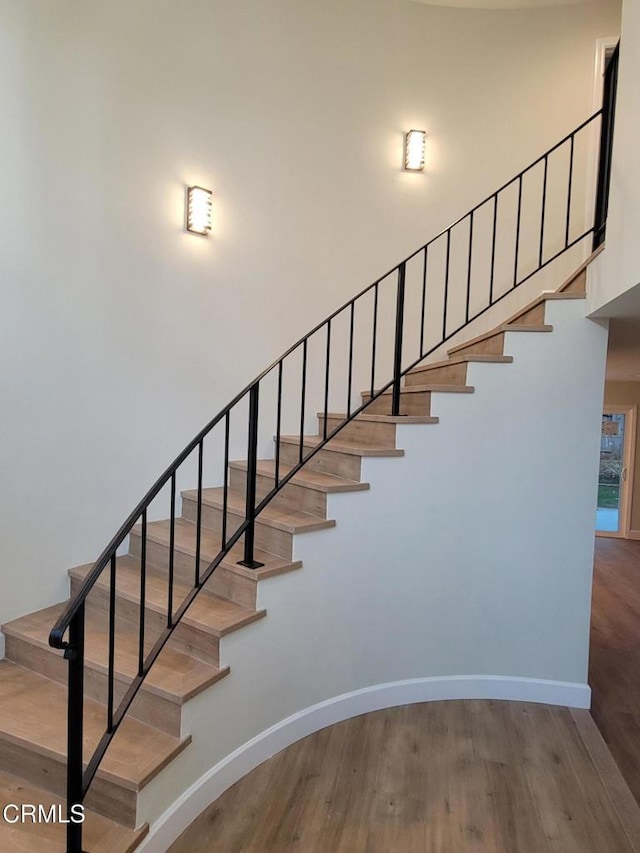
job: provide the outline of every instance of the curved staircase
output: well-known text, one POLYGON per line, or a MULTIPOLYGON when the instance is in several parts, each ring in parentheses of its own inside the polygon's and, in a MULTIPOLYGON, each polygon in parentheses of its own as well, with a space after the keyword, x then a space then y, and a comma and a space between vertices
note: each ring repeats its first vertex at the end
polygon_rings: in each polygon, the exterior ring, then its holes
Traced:
MULTIPOLYGON (((295 559, 295 538, 311 531, 329 531, 336 523, 326 516, 328 494, 367 490, 370 486, 360 478, 363 457, 400 457, 404 451, 396 446, 396 425, 410 423, 436 427, 439 419, 431 416, 431 397, 440 394, 472 394, 474 389, 465 383, 470 362, 511 363, 514 359, 504 351, 505 333, 549 334, 553 327, 545 323, 545 305, 550 300, 584 298, 586 263, 556 292, 547 292, 495 329, 449 350, 448 358, 421 363, 406 375, 400 396, 400 415, 391 415, 391 390, 377 397, 302 467, 255 519, 255 559, 264 565, 252 570, 239 564, 244 553, 240 541, 228 552, 184 616, 145 679, 102 762, 88 794, 83 847, 90 853, 118 853, 135 849, 148 828, 138 825, 137 800, 140 791, 184 750, 198 748, 183 731, 182 710, 191 699, 230 674, 220 655, 220 639, 268 615, 257 607, 257 585, 275 575, 296 571, 302 564, 295 559)), ((6 659, 0 663, 0 779, 6 803, 38 803, 64 808, 66 757, 67 666, 59 652, 48 645, 49 630, 66 605, 60 604, 4 624, 6 659)), ((222 488, 204 488, 199 509, 197 490, 182 491, 182 513, 173 526, 170 520, 148 522, 144 540, 140 525, 131 530, 128 555, 117 557, 115 677, 115 701, 124 696, 138 669, 141 551, 145 550, 146 582, 144 596, 145 650, 150 650, 166 624, 167 572, 172 561, 174 600, 182 600, 190 591, 195 555, 199 553, 203 573, 217 555, 223 525, 230 536, 244 522, 247 462, 230 460, 228 496, 222 488), (202 526, 199 538, 197 526, 199 512, 202 526)), ((87 601, 85 647, 85 750, 88 755, 100 740, 107 717, 110 579, 105 571, 87 601)), ((0 823, 1 851, 64 851, 65 826, 60 823, 0 823)), ((279 478, 285 477, 299 461, 300 437, 281 435, 278 450, 279 478)), ((258 501, 273 490, 277 474, 274 459, 258 460, 256 483, 258 501)), ((304 448, 316 448, 328 431, 346 420, 346 413, 320 413, 318 435, 303 437, 304 448)), ((91 566, 70 569, 72 599, 82 586, 91 566)), ((370 389, 361 395, 365 405, 372 395, 370 389)))

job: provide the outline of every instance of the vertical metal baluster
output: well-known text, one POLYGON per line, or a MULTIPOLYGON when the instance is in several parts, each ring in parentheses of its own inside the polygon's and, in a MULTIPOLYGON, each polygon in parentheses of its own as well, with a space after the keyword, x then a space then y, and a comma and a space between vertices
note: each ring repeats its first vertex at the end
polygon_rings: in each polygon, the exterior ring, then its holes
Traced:
POLYGON ((326 360, 325 365, 325 380, 324 403, 323 437, 325 441, 327 437, 328 400, 329 396, 330 366, 331 329, 331 318, 327 322, 326 360))
POLYGON ((350 417, 351 413, 352 380, 353 378, 353 360, 354 338, 354 324, 355 300, 351 302, 350 315, 350 326, 349 349, 348 381, 347 396, 347 416, 350 417))
POLYGON ((84 645, 85 605, 83 601, 70 623, 68 647, 65 651, 65 658, 69 660, 68 681, 67 761, 67 853, 82 853, 82 823, 75 822, 76 817, 71 810, 74 805, 83 804, 83 734, 84 712, 84 645))
POLYGON ((168 597, 167 608, 167 626, 170 630, 173 626, 173 595, 174 573, 175 545, 175 509, 176 487, 176 472, 174 471, 171 477, 171 492, 170 501, 171 505, 169 555, 168 597))
POLYGON ((109 614, 108 657, 108 687, 107 710, 107 732, 112 732, 113 728, 114 702, 114 681, 115 659, 115 629, 116 591, 116 556, 114 552, 111 557, 110 566, 109 614))
POLYGON ((606 225, 608 216, 613 148, 613 138, 615 125, 616 103, 617 84, 619 69, 619 43, 611 58, 607 76, 608 78, 607 92, 608 110, 607 123, 606 166, 605 183, 606 189, 604 200, 602 239, 604 241, 606 234, 606 225))
POLYGON ((257 482, 257 451, 259 407, 259 381, 250 388, 249 407, 247 477, 246 502, 246 519, 248 523, 244 535, 244 558, 239 564, 252 569, 255 569, 265 564, 254 560, 255 517, 257 482))
POLYGON ((605 83, 600 132, 599 155, 596 200, 594 215, 594 238, 592 246, 593 251, 604 241, 604 230, 606 222, 605 205, 607 178, 607 150, 611 142, 609 137, 611 108, 607 80, 605 72, 605 83))
POLYGON ((401 391, 401 386, 402 376, 401 372, 404 318, 405 285, 406 269, 406 263, 402 262, 398 268, 395 339, 394 356, 394 380, 392 396, 392 408, 391 412, 393 416, 400 416, 401 391))
POLYGON ((570 140, 570 160, 568 182, 567 207, 565 237, 565 248, 567 248, 569 243, 571 207, 572 191, 572 184, 574 161, 574 146, 575 134, 572 134, 570 140))
POLYGON ((597 185, 593 224, 593 237, 592 250, 596 249, 605 241, 606 233, 606 224, 608 216, 608 205, 611 175, 613 135, 615 123, 617 81, 618 75, 619 46, 616 48, 605 69, 603 99, 601 119, 597 185))
POLYGON ((451 235, 451 228, 447 232, 447 245, 446 250, 445 273, 444 293, 443 312, 443 317, 442 336, 443 340, 446 339, 446 330, 447 320, 449 279, 450 269, 450 257, 451 235))
POLYGON ((425 323, 426 301, 427 264, 428 262, 428 245, 424 247, 423 270, 422 292, 421 307, 420 343, 420 356, 422 357, 424 350, 424 331, 425 323))
POLYGON ((280 451, 281 420, 282 406, 283 363, 281 359, 278 368, 278 381, 277 404, 276 440, 275 457, 275 488, 277 489, 279 485, 280 451))
POLYGON ((229 445, 230 423, 230 411, 228 410, 225 416, 224 462, 224 478, 223 501, 222 536, 222 549, 225 550, 227 543, 227 525, 228 503, 229 479, 228 469, 229 467, 229 445))
POLYGON ((306 386, 307 351, 307 338, 304 339, 303 346, 302 381, 301 394, 300 428, 299 462, 302 463, 304 456, 304 422, 305 418, 306 386))
POLYGON ((539 267, 541 267, 543 262, 544 233, 547 189, 548 169, 548 156, 545 154, 544 161, 544 170, 543 189, 541 211, 540 245, 539 246, 539 267))
POLYGON ((373 317, 372 340, 372 350, 371 373, 370 396, 373 397, 375 385, 375 366, 376 356, 377 334, 378 302, 378 287, 379 283, 376 283, 374 287, 374 308, 373 317))
POLYGON ((521 215, 523 182, 521 174, 518 179, 519 183, 518 198, 518 207, 517 212, 516 231, 515 254, 514 267, 514 272, 513 287, 517 287, 519 245, 520 235, 521 215))
POLYGON ((466 297, 465 322, 469 323, 470 301, 470 294, 472 271, 472 257, 473 241, 474 219, 474 213, 473 210, 470 214, 469 239, 468 260, 467 288, 466 297))
POLYGON ((493 195, 494 203, 493 221, 492 236, 491 262, 490 271, 489 303, 489 305, 493 305, 493 293, 495 269, 496 243, 497 225, 498 193, 493 195))
POLYGON ((146 560, 147 538, 147 507, 142 512, 142 533, 141 556, 140 595, 139 634, 138 674, 141 678, 144 673, 144 646, 146 606, 146 560))
POLYGON ((203 440, 201 440, 198 446, 198 476, 197 499, 196 545, 195 561, 194 584, 197 588, 200 584, 200 567, 201 545, 202 523, 203 472, 203 440))

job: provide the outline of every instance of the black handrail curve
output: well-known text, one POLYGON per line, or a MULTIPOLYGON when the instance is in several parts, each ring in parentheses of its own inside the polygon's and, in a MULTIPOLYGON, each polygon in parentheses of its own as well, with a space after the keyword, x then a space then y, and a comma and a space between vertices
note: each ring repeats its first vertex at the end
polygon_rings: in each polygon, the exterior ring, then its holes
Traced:
MULTIPOLYGON (((204 584, 244 535, 244 559, 240 564, 254 568, 260 564, 255 561, 253 542, 256 517, 307 462, 368 406, 391 389, 391 414, 400 415, 402 377, 465 327, 511 293, 514 289, 591 234, 603 232, 603 223, 597 221, 571 239, 572 194, 576 137, 603 114, 599 110, 518 174, 327 317, 265 369, 200 430, 150 488, 107 545, 52 628, 48 641, 52 647, 63 650, 69 664, 67 805, 70 819, 72 805, 82 803, 106 750, 154 662, 204 584), (106 729, 85 768, 83 761, 83 694, 85 601, 106 568, 110 571, 108 696, 106 729), (117 578, 116 554, 138 522, 142 522, 140 569, 140 610, 138 670, 116 708, 114 704, 115 595, 117 578), (153 501, 168 484, 171 489, 171 506, 167 624, 145 656, 145 618, 147 512, 153 501), (198 474, 195 573, 193 586, 175 612, 173 603, 176 473, 195 451, 198 455, 198 474), (201 572, 201 548, 204 439, 220 424, 224 425, 224 472, 221 550, 201 572), (245 514, 237 528, 227 537, 229 436, 231 414, 246 398, 249 403, 245 514), (259 397, 260 384, 276 370, 278 387, 275 472, 274 487, 260 499, 256 498, 259 397), (298 460, 280 477, 283 367, 287 359, 298 352, 302 358, 298 460), (326 328, 324 415, 322 433, 313 445, 305 445, 304 432, 309 340, 326 328), (334 429, 327 428, 332 347, 332 323, 346 311, 350 323, 346 416, 334 429), (354 369, 355 306, 370 293, 373 299, 373 315, 370 388, 363 403, 354 409, 351 404, 354 369), (498 210, 502 194, 517 183, 518 201, 512 285, 496 296, 495 282, 498 230, 498 210), (524 177, 540 164, 544 164, 539 236, 536 240, 535 267, 521 277, 521 234, 524 177), (559 240, 554 242, 555 251, 545 256, 545 243, 549 243, 548 189, 550 156, 570 143, 566 208, 559 240), (424 346, 427 311, 429 249, 442 239, 447 239, 441 329, 433 345, 424 346), (471 311, 474 247, 477 255, 477 233, 476 214, 493 202, 491 242, 486 255, 490 262, 490 277, 487 302, 479 310, 471 311), (393 334, 393 368, 385 383, 375 387, 379 325, 387 318, 379 313, 379 290, 394 276, 396 281, 395 308, 391 330, 393 334), (468 254, 462 296, 467 289, 463 321, 450 329, 452 233, 468 221, 468 254), (408 265, 422 254, 420 342, 417 357, 403 364, 409 321, 404 310, 408 265)), ((82 826, 70 820, 67 831, 67 853, 81 852, 82 826)))
MULTIPOLYGON (((449 232, 523 176, 601 115, 603 110, 599 110, 513 178, 443 230, 341 306, 290 347, 247 385, 210 421, 200 431, 159 477, 127 518, 95 563, 74 599, 60 616, 50 634, 50 644, 57 649, 66 649, 63 636, 70 624, 71 619, 109 561, 111 553, 119 548, 141 515, 143 509, 148 506, 170 480, 172 474, 186 460, 199 444, 211 431, 250 391, 252 387, 258 383, 325 325, 378 285, 386 278, 449 232)), ((590 229, 564 248, 560 254, 590 233, 590 229)), ((539 270, 537 269, 526 278, 518 282, 519 286, 539 270)), ((557 254, 546 263, 556 259, 557 254)))

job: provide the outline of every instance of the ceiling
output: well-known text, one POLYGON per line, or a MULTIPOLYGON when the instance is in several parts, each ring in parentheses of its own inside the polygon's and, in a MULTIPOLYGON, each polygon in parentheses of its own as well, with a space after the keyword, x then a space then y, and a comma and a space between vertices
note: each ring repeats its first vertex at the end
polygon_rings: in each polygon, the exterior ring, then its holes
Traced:
POLYGON ((537 8, 553 6, 570 5, 574 5, 585 3, 596 2, 596 0, 414 0, 414 2, 420 2, 426 5, 458 7, 480 9, 508 9, 537 8))

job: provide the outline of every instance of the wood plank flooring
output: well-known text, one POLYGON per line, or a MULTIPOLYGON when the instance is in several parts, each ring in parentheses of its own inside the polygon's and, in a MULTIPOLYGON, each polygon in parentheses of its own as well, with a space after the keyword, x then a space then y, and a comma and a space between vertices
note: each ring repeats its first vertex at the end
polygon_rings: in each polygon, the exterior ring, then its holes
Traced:
POLYGON ((586 712, 507 702, 450 702, 408 706, 365 715, 318 732, 264 763, 214 802, 172 846, 171 853, 383 853, 587 853, 640 853, 640 811, 632 795, 640 803, 640 542, 602 538, 596 540, 591 641, 590 683, 593 691, 593 718, 586 712))
POLYGON ((589 678, 592 689, 592 714, 609 748, 637 801, 640 802, 640 541, 597 537, 592 612, 590 673, 589 678))
POLYGON ((428 853, 640 853, 640 814, 588 713, 525 703, 480 701, 426 703, 379 711, 337 724, 298 742, 255 769, 210 806, 170 848, 173 853, 428 853), (628 798, 620 808, 615 801, 621 785, 628 798))

